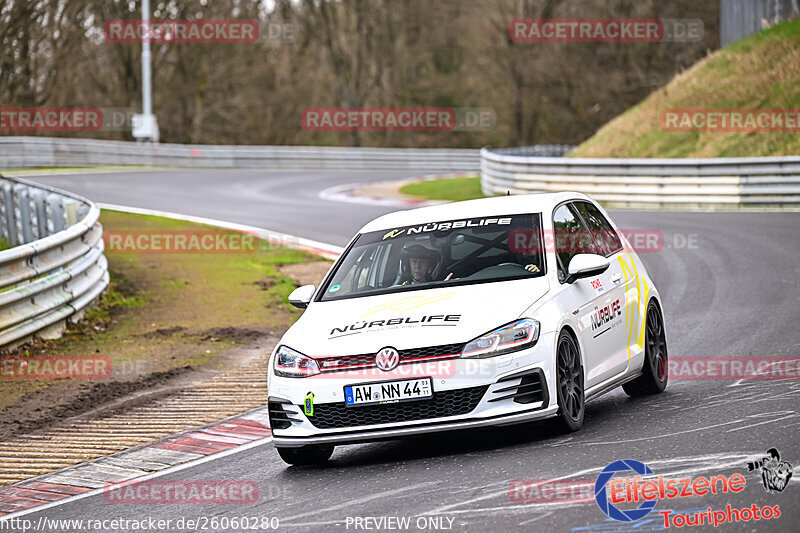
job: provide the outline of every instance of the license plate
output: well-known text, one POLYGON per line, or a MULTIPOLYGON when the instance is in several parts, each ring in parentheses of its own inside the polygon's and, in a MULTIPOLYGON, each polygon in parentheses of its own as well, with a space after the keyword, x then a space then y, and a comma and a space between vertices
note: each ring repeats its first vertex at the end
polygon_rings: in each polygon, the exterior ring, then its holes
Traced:
POLYGON ((432 383, 430 378, 383 382, 354 385, 344 387, 346 405, 351 406, 361 405, 393 403, 403 401, 419 400, 433 397, 432 383))

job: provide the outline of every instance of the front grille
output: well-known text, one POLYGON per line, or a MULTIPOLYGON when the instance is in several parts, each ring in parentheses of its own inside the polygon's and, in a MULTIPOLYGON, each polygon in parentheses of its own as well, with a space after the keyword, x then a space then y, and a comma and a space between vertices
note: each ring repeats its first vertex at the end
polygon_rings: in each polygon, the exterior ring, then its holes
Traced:
POLYGON ((307 417, 315 427, 322 429, 342 428, 422 420, 467 414, 475 409, 488 388, 487 386, 436 392, 431 399, 387 404, 349 407, 342 403, 319 404, 315 406, 314 417, 307 417))
MULTIPOLYGON (((460 356, 465 343, 457 343, 436 346, 399 350, 400 364, 406 364, 421 360, 425 360, 430 358, 443 359, 460 356)), ((345 370, 351 367, 360 368, 366 368, 375 367, 375 361, 376 353, 326 357, 315 357, 322 372, 333 372, 345 370)))

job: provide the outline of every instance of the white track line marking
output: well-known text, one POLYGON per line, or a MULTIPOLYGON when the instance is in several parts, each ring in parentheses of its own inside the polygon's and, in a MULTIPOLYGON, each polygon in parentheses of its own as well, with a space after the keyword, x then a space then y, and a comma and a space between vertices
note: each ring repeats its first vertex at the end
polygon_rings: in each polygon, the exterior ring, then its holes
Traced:
POLYGON ((696 432, 743 422, 743 419, 737 419, 728 422, 695 428, 669 433, 653 436, 620 440, 616 441, 598 441, 579 443, 579 445, 614 445, 622 443, 627 443, 645 441, 657 439, 662 439, 679 435, 696 432))
POLYGON ((796 413, 793 411, 781 411, 783 412, 770 413, 766 413, 755 415, 749 415, 748 419, 768 415, 787 415, 780 418, 772 419, 748 425, 732 429, 727 430, 728 433, 745 429, 748 429, 765 424, 772 423, 783 420, 796 417, 796 413))
MULTIPOLYGON (((438 481, 431 481, 429 482, 423 482, 418 484, 392 490, 374 493, 357 499, 348 500, 343 503, 328 507, 311 511, 306 513, 296 514, 292 516, 292 520, 299 518, 307 517, 339 510, 347 508, 354 505, 365 503, 388 496, 392 496, 427 486, 440 484, 438 481)), ((296 525, 288 521, 286 525, 296 525)))
MULTIPOLYGON (((647 461, 648 466, 663 465, 668 469, 671 464, 675 463, 679 466, 677 470, 658 471, 657 473, 669 477, 674 477, 708 471, 716 471, 737 466, 747 459, 752 457, 752 454, 734 453, 721 453, 702 456, 689 456, 647 461), (687 465, 686 462, 695 462, 695 465, 687 465)), ((419 513, 422 515, 450 514, 493 513, 498 512, 509 513, 528 512, 538 510, 584 505, 592 502, 536 502, 511 505, 502 505, 490 507, 459 509, 457 507, 468 506, 477 502, 502 496, 508 494, 508 487, 504 489, 490 492, 474 498, 464 500, 460 502, 439 507, 419 513)), ((590 473, 599 473, 603 467, 594 467, 547 480, 551 482, 580 477, 590 473)))
POLYGON ((270 242, 277 241, 289 247, 309 250, 332 259, 336 258, 343 252, 343 247, 317 241, 258 227, 209 218, 156 210, 103 203, 96 203, 100 208, 110 210, 138 214, 157 216, 202 224, 249 233, 270 242))

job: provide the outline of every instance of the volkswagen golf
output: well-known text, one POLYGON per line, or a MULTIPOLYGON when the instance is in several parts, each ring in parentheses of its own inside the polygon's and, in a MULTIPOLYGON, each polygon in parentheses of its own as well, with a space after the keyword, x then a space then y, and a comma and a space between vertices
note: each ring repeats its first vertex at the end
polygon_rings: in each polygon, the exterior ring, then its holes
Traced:
POLYGON ((288 297, 291 304, 306 310, 280 341, 269 358, 268 409, 276 449, 287 464, 304 465, 328 461, 337 445, 400 438, 413 435, 545 419, 566 433, 582 427, 586 402, 620 386, 631 396, 661 393, 668 383, 666 338, 660 296, 638 256, 601 206, 580 193, 548 193, 473 200, 391 213, 375 219, 358 232, 318 286, 300 286, 288 297))

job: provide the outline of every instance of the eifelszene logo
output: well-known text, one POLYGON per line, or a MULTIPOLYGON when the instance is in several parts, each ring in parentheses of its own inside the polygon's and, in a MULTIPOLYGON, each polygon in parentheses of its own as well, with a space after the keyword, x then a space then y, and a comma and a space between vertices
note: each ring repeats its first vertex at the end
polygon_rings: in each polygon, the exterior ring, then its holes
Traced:
MULTIPOLYGON (((613 505, 610 501, 615 501, 616 492, 612 490, 612 498, 608 499, 607 486, 615 473, 633 471, 640 476, 634 478, 634 483, 638 485, 638 479, 644 475, 654 475, 653 471, 645 464, 635 460, 629 459, 615 461, 606 466, 598 477, 595 483, 595 498, 598 505, 603 512, 611 518, 619 521, 628 522, 635 521, 648 515, 658 502, 657 498, 645 499, 637 509, 623 511, 613 505)), ((628 489, 628 495, 632 492, 628 489)))
MULTIPOLYGON (((740 473, 690 477, 673 477, 669 475, 655 474, 646 464, 630 459, 614 461, 604 468, 595 482, 595 498, 600 509, 612 519, 624 522, 633 522, 648 516, 660 501, 704 496, 736 494, 744 490, 747 482, 745 476, 740 473), (626 510, 618 508, 619 504, 640 504, 637 508, 626 510), (636 475, 625 474, 631 471, 636 475), (618 477, 614 474, 623 474, 618 477)), ((717 526, 726 523, 761 521, 780 518, 781 512, 779 505, 762 506, 755 504, 740 509, 726 503, 724 508, 714 509, 710 506, 704 511, 686 511, 661 510, 657 512, 663 520, 663 529, 680 528, 687 526, 717 526)), ((767 490, 783 490, 791 476, 791 466, 781 461, 777 450, 771 449, 766 457, 748 464, 749 471, 759 470, 762 474, 762 479, 767 490)))

